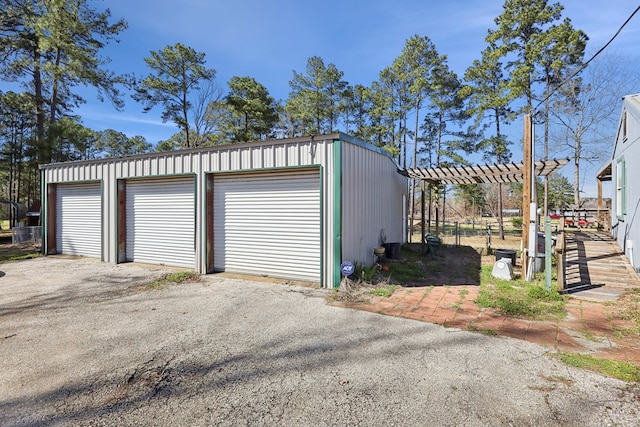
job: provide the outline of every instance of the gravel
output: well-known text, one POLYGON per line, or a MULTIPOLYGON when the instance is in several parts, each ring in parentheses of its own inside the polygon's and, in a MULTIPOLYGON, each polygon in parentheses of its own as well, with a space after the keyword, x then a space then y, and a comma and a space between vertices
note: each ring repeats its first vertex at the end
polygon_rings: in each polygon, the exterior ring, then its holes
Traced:
POLYGON ((523 341, 488 336, 430 324, 327 305, 326 298, 332 291, 207 275, 200 282, 167 285, 154 290, 144 285, 167 271, 130 264, 117 265, 54 256, 0 265, 0 382, 0 426, 128 426, 241 426, 245 425, 286 426, 382 425, 497 426, 633 426, 640 420, 640 387, 564 365, 550 356, 547 348, 523 341))

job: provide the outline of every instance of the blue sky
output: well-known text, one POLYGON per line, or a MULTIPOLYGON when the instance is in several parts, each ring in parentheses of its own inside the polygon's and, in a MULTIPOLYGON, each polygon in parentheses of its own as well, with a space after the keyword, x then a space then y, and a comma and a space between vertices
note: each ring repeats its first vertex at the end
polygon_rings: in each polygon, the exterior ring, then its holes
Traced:
MULTIPOLYGON (((111 59, 110 68, 119 73, 135 73, 143 76, 147 71, 143 58, 149 56, 149 52, 180 42, 206 54, 207 66, 217 70, 217 83, 224 88, 231 76, 250 76, 265 85, 275 99, 287 99, 293 70, 304 72, 308 58, 315 55, 322 57, 326 64, 334 63, 349 83, 369 85, 378 78, 378 73, 400 54, 406 39, 415 34, 428 36, 441 54, 446 54, 451 68, 460 75, 482 51, 487 30, 494 27, 494 18, 502 12, 503 0, 319 0, 312 2, 293 0, 107 0, 95 3, 97 8, 110 8, 113 17, 126 19, 130 27, 120 35, 120 43, 110 45, 102 52, 111 59)), ((153 144, 170 136, 178 130, 173 123, 162 123, 160 106, 148 113, 142 113, 142 106, 127 96, 125 111, 117 112, 108 102, 100 103, 92 89, 84 93, 88 102, 76 112, 82 116, 84 125, 96 130, 112 128, 130 135, 142 135, 153 144)), ((589 47, 593 52, 607 41, 637 6, 635 2, 627 0, 566 0, 561 2, 565 7, 564 16, 571 18, 575 27, 586 32, 590 39, 589 47)), ((635 16, 609 49, 634 56, 640 43, 640 16, 635 16)))
MULTIPOLYGON (((406 39, 416 34, 429 36, 441 54, 446 54, 451 68, 461 76, 485 46, 484 39, 489 28, 494 28, 494 18, 502 12, 503 0, 459 0, 437 1, 397 0, 321 0, 314 2, 294 0, 181 0, 104 0, 104 5, 110 9, 113 17, 124 17, 130 26, 121 36, 120 44, 110 46, 103 52, 112 59, 111 68, 117 72, 134 72, 140 76, 147 72, 143 58, 149 56, 149 52, 180 42, 206 54, 207 65, 217 70, 217 81, 224 89, 231 76, 251 76, 264 85, 276 99, 287 99, 293 70, 303 72, 308 58, 315 55, 322 57, 326 63, 335 63, 349 83, 369 85, 378 78, 378 73, 400 54, 406 39)), ((88 102, 80 111, 86 126, 96 129, 113 128, 131 135, 142 134, 152 143, 165 139, 177 131, 174 124, 160 122, 161 107, 143 114, 141 106, 129 98, 124 113, 117 112, 107 103, 101 104, 90 91, 87 95, 88 102)), ((590 38, 589 47, 595 50, 608 40, 637 5, 627 0, 569 0, 564 2, 566 16, 572 19, 574 26, 586 32, 590 38)), ((640 16, 637 16, 613 44, 611 50, 635 52, 640 40, 640 16)))

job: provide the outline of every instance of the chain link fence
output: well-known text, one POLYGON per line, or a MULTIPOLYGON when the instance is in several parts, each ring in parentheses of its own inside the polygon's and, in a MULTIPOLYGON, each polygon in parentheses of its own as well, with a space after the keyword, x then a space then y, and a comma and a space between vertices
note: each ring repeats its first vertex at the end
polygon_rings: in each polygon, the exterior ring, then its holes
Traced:
POLYGON ((17 227, 12 229, 12 245, 28 243, 36 244, 41 244, 41 226, 25 226, 23 227, 17 227))

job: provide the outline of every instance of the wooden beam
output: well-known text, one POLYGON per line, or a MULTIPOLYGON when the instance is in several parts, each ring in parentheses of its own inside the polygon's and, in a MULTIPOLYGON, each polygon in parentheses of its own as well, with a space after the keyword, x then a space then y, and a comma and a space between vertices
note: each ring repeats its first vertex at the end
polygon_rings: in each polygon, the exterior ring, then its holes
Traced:
POLYGON ((522 277, 527 278, 527 260, 526 252, 529 245, 529 224, 532 181, 531 173, 532 161, 532 120, 531 115, 527 114, 524 117, 523 153, 523 193, 522 204, 523 214, 522 243, 523 247, 522 256, 522 277))

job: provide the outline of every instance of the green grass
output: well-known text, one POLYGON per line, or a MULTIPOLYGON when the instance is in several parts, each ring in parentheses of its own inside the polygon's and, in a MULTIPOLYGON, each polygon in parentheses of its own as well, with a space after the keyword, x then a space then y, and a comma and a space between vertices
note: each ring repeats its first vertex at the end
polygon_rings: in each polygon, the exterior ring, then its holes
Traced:
POLYGON ((188 282, 194 282, 200 280, 200 275, 193 271, 180 271, 182 272, 167 273, 158 278, 146 285, 146 289, 158 289, 172 283, 177 284, 188 282))
POLYGON ((408 282, 412 280, 418 280, 424 278, 425 273, 423 267, 415 263, 394 263, 389 265, 389 274, 393 281, 399 283, 404 283, 408 282))
POLYGON ((396 287, 395 285, 391 285, 387 286, 383 286, 379 287, 372 292, 372 295, 376 296, 385 297, 390 297, 393 293, 395 291, 396 287))
POLYGON ((0 262, 6 262, 23 260, 35 258, 42 256, 40 252, 40 248, 32 245, 26 246, 17 246, 9 245, 5 246, 3 245, 0 249, 0 262))
POLYGON ((557 353, 556 356, 563 362, 568 365, 585 369, 600 373, 604 375, 622 380, 628 382, 640 382, 640 367, 629 363, 610 360, 599 359, 589 355, 574 353, 557 353))
POLYGON ((552 290, 546 290, 542 285, 522 280, 515 280, 511 281, 496 279, 491 274, 493 266, 483 266, 481 273, 481 285, 479 295, 475 302, 481 307, 498 309, 503 314, 537 320, 564 318, 566 314, 565 309, 565 297, 556 291, 552 290))

